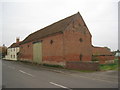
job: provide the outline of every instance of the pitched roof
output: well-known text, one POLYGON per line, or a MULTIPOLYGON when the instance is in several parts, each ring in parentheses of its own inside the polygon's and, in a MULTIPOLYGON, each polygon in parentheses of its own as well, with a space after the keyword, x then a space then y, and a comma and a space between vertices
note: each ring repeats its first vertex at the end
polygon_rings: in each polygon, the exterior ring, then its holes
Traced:
POLYGON ((92 53, 95 55, 113 55, 113 54, 108 48, 104 47, 94 47, 93 45, 92 49, 92 53))
POLYGON ((12 48, 19 47, 20 43, 21 42, 17 43, 13 43, 9 48, 12 48))
POLYGON ((61 20, 46 27, 35 32, 31 34, 22 41, 21 44, 22 44, 32 41, 36 40, 36 39, 45 37, 49 35, 61 32, 62 33, 66 28, 69 24, 74 18, 76 15, 80 15, 79 12, 75 14, 66 18, 61 20))

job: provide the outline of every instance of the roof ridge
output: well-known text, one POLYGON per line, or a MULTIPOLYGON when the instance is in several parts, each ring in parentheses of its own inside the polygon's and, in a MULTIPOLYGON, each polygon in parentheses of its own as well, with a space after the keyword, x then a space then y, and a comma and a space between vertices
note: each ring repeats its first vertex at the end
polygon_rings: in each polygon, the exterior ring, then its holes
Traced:
POLYGON ((60 20, 53 23, 47 26, 32 33, 27 36, 23 41, 23 42, 20 43, 22 44, 28 42, 30 42, 32 39, 32 41, 38 38, 41 38, 46 36, 49 35, 59 32, 63 32, 67 27, 69 24, 76 16, 77 14, 78 16, 79 12, 77 13, 72 15, 60 20))
POLYGON ((38 31, 43 30, 45 29, 43 28, 46 28, 55 24, 59 22, 64 20, 73 16, 77 16, 76 15, 81 13, 78 12, 65 18, 59 20, 53 23, 42 28, 30 34, 30 35, 38 31))

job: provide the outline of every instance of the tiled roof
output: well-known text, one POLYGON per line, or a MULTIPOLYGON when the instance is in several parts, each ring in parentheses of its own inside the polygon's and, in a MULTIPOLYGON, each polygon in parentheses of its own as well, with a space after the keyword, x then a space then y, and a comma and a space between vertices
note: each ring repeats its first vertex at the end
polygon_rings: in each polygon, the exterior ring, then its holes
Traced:
POLYGON ((79 12, 75 14, 66 18, 61 20, 46 27, 35 32, 31 34, 23 40, 21 44, 27 43, 28 42, 33 41, 40 38, 46 37, 46 36, 61 32, 62 33, 66 28, 72 20, 73 20, 76 15, 80 15, 79 12))
POLYGON ((113 54, 108 48, 104 47, 94 47, 93 45, 92 50, 93 54, 96 55, 113 55, 113 54))
POLYGON ((19 47, 20 43, 21 42, 17 43, 13 43, 9 48, 12 48, 19 47))

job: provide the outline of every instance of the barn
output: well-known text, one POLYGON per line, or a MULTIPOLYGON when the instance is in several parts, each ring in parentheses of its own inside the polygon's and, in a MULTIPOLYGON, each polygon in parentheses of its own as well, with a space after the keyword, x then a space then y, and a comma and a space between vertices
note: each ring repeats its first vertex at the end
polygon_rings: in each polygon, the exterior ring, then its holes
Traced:
POLYGON ((87 62, 91 61, 92 57, 92 47, 91 40, 92 36, 87 27, 82 17, 79 12, 75 14, 59 21, 52 24, 46 27, 36 31, 27 36, 20 44, 19 60, 33 62, 41 64, 44 63, 48 64, 52 64, 63 65, 64 66, 66 61, 80 61, 87 62))

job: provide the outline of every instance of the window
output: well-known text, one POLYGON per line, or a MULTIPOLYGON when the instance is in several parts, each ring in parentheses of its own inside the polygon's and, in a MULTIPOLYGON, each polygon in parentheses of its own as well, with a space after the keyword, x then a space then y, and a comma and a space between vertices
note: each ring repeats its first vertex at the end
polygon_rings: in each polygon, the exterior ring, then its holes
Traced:
POLYGON ((81 53, 80 55, 80 61, 82 61, 82 59, 83 55, 81 53))
POLYGON ((53 44, 53 40, 52 41, 51 39, 50 44, 53 44))
POLYGON ((11 57, 12 59, 12 54, 11 57))
POLYGON ((15 54, 14 57, 15 59, 15 54))
POLYGON ((81 42, 83 42, 83 39, 81 38, 78 40, 81 42))
POLYGON ((29 45, 28 46, 29 48, 29 45))

